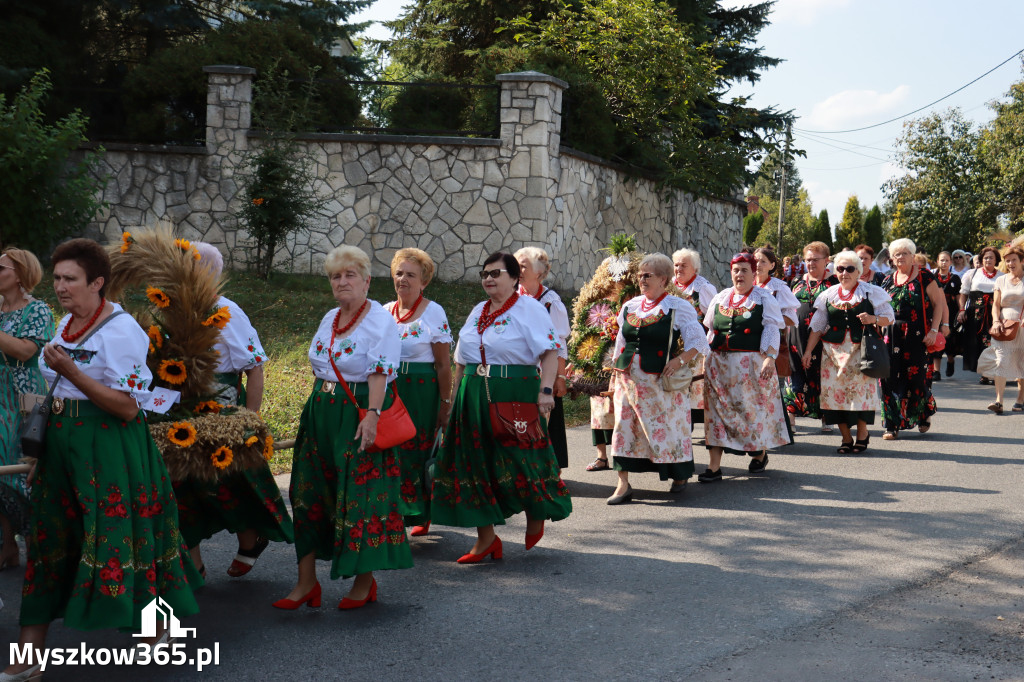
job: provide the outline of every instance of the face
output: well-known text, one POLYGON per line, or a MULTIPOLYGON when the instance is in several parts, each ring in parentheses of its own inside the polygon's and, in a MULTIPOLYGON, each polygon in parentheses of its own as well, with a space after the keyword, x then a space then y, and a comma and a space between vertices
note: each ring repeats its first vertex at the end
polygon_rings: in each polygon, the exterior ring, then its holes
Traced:
POLYGON ((773 267, 771 262, 764 254, 758 253, 755 257, 757 276, 760 281, 765 281, 769 278, 769 274, 773 267))
POLYGON ((731 276, 734 287, 741 293, 744 293, 752 288, 754 273, 748 263, 737 263, 732 265, 731 270, 731 276))
POLYGON ((639 271, 638 277, 640 290, 642 294, 651 299, 657 298, 664 292, 668 284, 667 278, 655 274, 650 267, 646 266, 639 271))
POLYGON ((942 272, 948 271, 951 264, 951 260, 948 254, 942 253, 938 258, 937 263, 939 267, 942 272))
POLYGON ((846 290, 851 290, 856 286, 859 276, 859 274, 853 265, 846 263, 835 266, 836 274, 840 281, 840 283, 846 290))
POLYGON ((400 296, 407 295, 417 298, 424 288, 423 284, 422 269, 419 263, 411 260, 404 260, 393 270, 393 280, 396 293, 400 296))
POLYGON ((675 279, 681 283, 687 282, 695 276, 696 272, 690 258, 682 258, 674 262, 673 266, 675 279))
POLYGON ((996 258, 993 252, 989 251, 983 255, 982 260, 982 265, 985 269, 990 271, 996 268, 996 258))
POLYGON ((891 256, 894 264, 897 269, 904 273, 908 273, 913 267, 915 263, 915 256, 908 251, 901 251, 891 256))
MULTIPOLYGON (((958 254, 953 256, 952 261, 953 267, 958 269, 962 269, 965 265, 965 258, 963 254, 958 254)), ((941 264, 941 258, 940 261, 941 264)))
POLYGON ((493 262, 485 264, 482 269, 482 285, 488 297, 497 300, 505 299, 511 295, 518 282, 518 280, 511 277, 501 259, 493 262))
POLYGON ((861 251, 857 252, 857 254, 861 261, 863 270, 865 273, 869 270, 873 262, 873 258, 868 251, 862 249, 861 251))
POLYGON ((539 279, 537 270, 533 266, 532 261, 524 256, 518 259, 521 271, 520 275, 520 279, 525 282, 535 282, 539 279))
POLYGON ((13 262, 8 255, 0 256, 0 292, 9 292, 17 288, 20 284, 13 262))
POLYGON ((329 279, 334 297, 340 303, 350 303, 359 301, 365 298, 369 288, 370 277, 364 278, 356 267, 348 266, 330 275, 329 279))
POLYGON ((1022 272, 1022 264, 1018 255, 1014 253, 1010 253, 1004 258, 1008 271, 1017 277, 1020 277, 1022 272))
POLYGON ((804 251, 804 260, 811 276, 815 279, 820 279, 824 274, 828 259, 823 255, 811 250, 804 251))
POLYGON ((978 268, 981 267, 981 261, 980 256, 976 255, 975 255, 972 260, 972 264, 974 268, 978 268))
POLYGON ((66 310, 91 307, 95 308, 100 299, 99 292, 104 282, 103 277, 97 277, 92 283, 88 282, 85 270, 76 262, 72 260, 57 262, 54 268, 54 291, 61 306, 66 310))

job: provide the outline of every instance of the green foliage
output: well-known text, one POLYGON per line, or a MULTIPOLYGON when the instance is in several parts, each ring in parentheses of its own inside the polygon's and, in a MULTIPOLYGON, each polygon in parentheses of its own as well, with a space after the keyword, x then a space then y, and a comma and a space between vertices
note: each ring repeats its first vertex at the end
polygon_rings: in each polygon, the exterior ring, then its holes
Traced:
MULTIPOLYGON (((762 161, 757 170, 754 183, 748 194, 760 196, 770 196, 778 199, 781 195, 782 151, 774 150, 762 161)), ((786 194, 787 198, 795 197, 803 186, 799 171, 791 159, 786 170, 786 194)))
POLYGON ((986 198, 985 188, 990 185, 986 165, 980 162, 977 152, 980 135, 957 108, 945 112, 906 122, 898 144, 897 163, 908 172, 904 175, 891 179, 883 185, 887 197, 896 208, 893 224, 893 237, 908 237, 914 241, 919 251, 931 253, 962 248, 974 251, 981 245, 985 234, 996 226, 983 220, 986 198))
POLYGON ((830 252, 834 252, 833 238, 827 209, 823 209, 815 220, 811 235, 810 241, 819 241, 824 243, 829 246, 830 252))
MULTIPOLYGON (((787 199, 783 227, 780 254, 799 253, 805 244, 811 241, 815 223, 808 192, 802 187, 795 196, 787 199)), ((764 196, 760 201, 761 205, 768 213, 763 226, 752 246, 770 245, 775 250, 778 240, 778 221, 779 201, 777 197, 764 196)))
POLYGON ((863 231, 865 243, 877 252, 882 248, 883 238, 883 220, 881 210, 876 203, 867 213, 864 219, 863 231))
POLYGON ((764 224, 764 214, 759 211, 748 215, 744 218, 743 225, 743 242, 747 245, 751 245, 755 243, 760 232, 764 224))
POLYGON ((635 234, 630 234, 618 233, 609 238, 608 246, 598 250, 606 252, 611 256, 621 256, 638 250, 638 246, 635 234))
POLYGON ((980 217, 987 224, 992 224, 994 216, 1004 216, 1011 230, 1018 231, 1024 228, 1024 79, 1013 84, 1007 94, 1007 101, 994 101, 991 105, 996 117, 982 130, 979 143, 979 158, 986 168, 985 181, 985 204, 982 208, 980 217))
POLYGON ((51 87, 47 71, 42 70, 8 103, 6 95, 0 93, 0 202, 4 207, 3 241, 31 250, 41 256, 63 237, 83 230, 101 205, 96 196, 103 185, 103 179, 89 172, 97 157, 94 153, 85 154, 81 160, 72 160, 72 154, 85 140, 86 119, 77 111, 51 124, 44 120, 43 107, 51 87))
POLYGON ((834 248, 837 252, 846 249, 851 249, 858 244, 863 243, 865 239, 863 214, 857 195, 851 195, 845 205, 843 217, 836 229, 834 248))
POLYGON ((256 118, 256 124, 263 129, 262 141, 243 158, 241 205, 237 217, 245 226, 256 245, 256 252, 251 262, 257 274, 265 280, 270 276, 276 254, 289 236, 309 229, 310 224, 326 204, 326 197, 320 197, 313 188, 315 180, 315 165, 290 131, 305 128, 310 105, 315 98, 314 72, 310 74, 303 99, 296 102, 293 97, 287 71, 279 71, 275 65, 256 89, 256 95, 264 104, 256 118))

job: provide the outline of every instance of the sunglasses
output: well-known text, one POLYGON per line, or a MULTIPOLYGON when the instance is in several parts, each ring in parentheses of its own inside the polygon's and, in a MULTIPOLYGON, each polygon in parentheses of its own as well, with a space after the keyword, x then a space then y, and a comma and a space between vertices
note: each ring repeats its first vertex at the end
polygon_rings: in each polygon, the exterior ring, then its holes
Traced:
POLYGON ((651 278, 656 277, 656 275, 649 273, 644 273, 637 276, 640 281, 645 281, 651 278))
POLYGON ((505 269, 493 269, 491 270, 480 270, 480 276, 481 280, 489 278, 497 279, 502 272, 509 272, 505 269))
POLYGON ((853 266, 836 266, 835 270, 839 273, 854 273, 857 269, 853 266))

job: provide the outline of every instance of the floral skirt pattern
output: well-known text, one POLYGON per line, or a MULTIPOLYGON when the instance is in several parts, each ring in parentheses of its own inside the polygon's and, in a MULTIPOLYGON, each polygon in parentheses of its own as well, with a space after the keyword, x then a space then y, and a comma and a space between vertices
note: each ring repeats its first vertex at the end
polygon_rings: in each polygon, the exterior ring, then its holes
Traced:
MULTIPOLYGON (((704 379, 699 379, 692 382, 689 393, 689 397, 691 409, 691 423, 704 420, 705 401, 704 396, 704 379)), ((705 373, 705 359, 702 355, 698 354, 690 364, 694 376, 705 373)))
MULTIPOLYGON (((20 394, 17 389, 13 369, 0 359, 0 464, 7 465, 16 464, 21 455, 20 434, 22 419, 20 408, 20 394)), ((0 477, 0 514, 9 520, 16 534, 26 535, 28 528, 30 506, 25 474, 14 474, 0 477)), ((37 392, 46 393, 46 385, 40 381, 40 386, 36 388, 37 392)))
POLYGON ((43 625, 62 617, 67 626, 82 630, 113 628, 139 631, 142 611, 157 595, 167 602, 179 618, 199 612, 192 590, 203 583, 186 552, 178 528, 178 511, 167 469, 141 415, 127 422, 92 407, 88 417, 50 416, 45 456, 40 459, 31 496, 34 516, 27 539, 27 556, 20 625, 43 625))
MULTIPOLYGON (((290 492, 294 521, 296 554, 299 559, 311 553, 318 559, 331 561, 331 578, 335 579, 379 570, 411 568, 413 563, 401 508, 401 472, 395 448, 379 452, 359 451, 354 436, 359 420, 358 412, 340 387, 335 389, 336 395, 320 392, 322 381, 318 379, 302 413, 294 450, 290 492)), ((368 384, 350 384, 360 405, 365 406, 368 396, 368 384)), ((391 393, 388 389, 384 404, 385 409, 391 404, 391 393)))
MULTIPOLYGON (((437 524, 461 527, 474 527, 505 523, 505 519, 524 511, 533 519, 557 521, 568 517, 572 509, 570 494, 561 477, 554 452, 546 439, 538 442, 532 450, 498 444, 493 435, 483 377, 468 373, 463 378, 453 402, 452 417, 438 459, 433 488, 432 517, 437 524)), ((495 402, 512 401, 535 402, 540 389, 539 375, 522 378, 489 378, 491 397, 495 402)), ((540 426, 547 433, 543 418, 540 426)))
POLYGON ((890 378, 880 380, 882 395, 882 418, 886 429, 896 431, 907 429, 927 421, 938 410, 930 386, 930 363, 923 339, 924 335, 921 329, 909 327, 907 323, 898 320, 888 330, 886 341, 890 355, 890 378))
POLYGON ((437 422, 440 405, 440 395, 436 370, 428 363, 413 363, 412 371, 402 373, 395 380, 395 384, 417 430, 416 437, 398 447, 401 472, 401 512, 405 518, 406 525, 422 525, 430 521, 430 491, 425 489, 425 465, 431 453, 437 430, 437 422))
MULTIPOLYGON (((873 413, 879 409, 878 380, 864 375, 857 368, 861 353, 861 345, 852 343, 848 333, 842 344, 823 342, 823 359, 821 367, 822 390, 821 395, 821 406, 827 423, 836 423, 837 413, 873 413)), ((849 419, 842 419, 842 423, 849 423, 849 419)))
POLYGON ((820 406, 822 351, 820 343, 812 352, 810 368, 805 369, 802 362, 802 357, 809 334, 809 329, 801 325, 797 327, 787 327, 786 333, 790 355, 791 376, 784 392, 784 400, 787 411, 795 416, 819 419, 822 415, 820 406))
POLYGON ((629 372, 614 371, 611 383, 614 393, 615 423, 611 451, 617 470, 634 471, 658 471, 661 480, 686 480, 694 471, 691 431, 689 391, 666 391, 661 387, 659 375, 646 373, 640 369, 638 354, 630 364, 629 372))
POLYGON ((713 352, 706 359, 705 408, 706 445, 710 447, 722 447, 737 451, 758 452, 791 443, 778 385, 778 380, 773 367, 771 376, 763 381, 760 376, 761 356, 755 352, 713 352))
POLYGON ((590 396, 591 429, 592 445, 609 445, 611 441, 611 436, 614 425, 614 406, 610 397, 590 396))

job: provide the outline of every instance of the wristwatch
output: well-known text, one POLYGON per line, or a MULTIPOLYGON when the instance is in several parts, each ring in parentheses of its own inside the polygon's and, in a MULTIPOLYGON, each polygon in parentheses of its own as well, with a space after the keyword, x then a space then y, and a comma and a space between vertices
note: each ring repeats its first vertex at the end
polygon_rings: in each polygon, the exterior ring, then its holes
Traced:
POLYGON ((452 401, 451 399, 447 399, 441 398, 441 402, 450 405, 452 401))
POLYGON ((374 412, 379 418, 381 415, 381 408, 368 408, 367 411, 370 412, 374 412))
POLYGON ((541 392, 545 395, 552 395, 554 390, 550 387, 543 387, 541 392))

